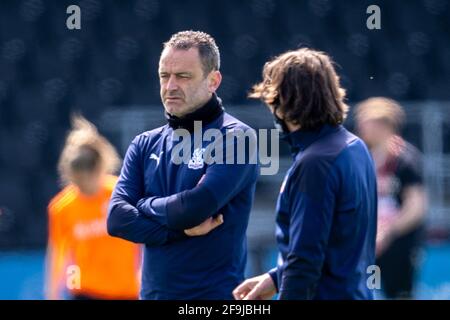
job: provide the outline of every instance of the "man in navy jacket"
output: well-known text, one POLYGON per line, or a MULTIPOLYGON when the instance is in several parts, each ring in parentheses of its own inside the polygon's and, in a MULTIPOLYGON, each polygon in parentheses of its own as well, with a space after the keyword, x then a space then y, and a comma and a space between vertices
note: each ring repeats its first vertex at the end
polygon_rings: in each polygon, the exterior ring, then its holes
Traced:
POLYGON ((288 171, 282 185, 277 205, 276 232, 280 256, 277 267, 265 274, 247 280, 235 289, 233 293, 236 299, 270 299, 278 290, 280 299, 373 299, 369 278, 372 274, 369 267, 375 264, 375 245, 377 210, 377 199, 376 180, 373 162, 365 145, 359 138, 349 132, 341 125, 345 118, 347 107, 344 103, 345 91, 341 88, 331 60, 326 54, 305 48, 281 55, 265 65, 262 82, 254 87, 251 97, 260 98, 268 105, 285 140, 290 144, 295 161, 288 171))
MULTIPOLYGON (((202 134, 213 128, 225 138, 228 132, 239 130, 255 134, 248 126, 223 111, 222 103, 215 93, 221 82, 219 51, 212 37, 202 32, 185 31, 176 34, 166 43, 160 59, 159 72, 162 99, 166 113, 167 125, 138 135, 130 145, 125 157, 120 177, 111 199, 108 220, 108 231, 110 235, 145 245, 142 276, 141 299, 232 299, 232 289, 243 280, 246 257, 246 230, 253 200, 258 170, 256 162, 205 162, 204 153, 210 144, 219 142, 200 141, 200 145, 196 144, 196 139, 190 139, 187 143, 190 154, 185 163, 175 162, 176 148, 186 142, 180 142, 181 133, 202 134), (201 121, 201 128, 196 127, 201 121)), ((236 147, 237 140, 231 143, 226 139, 227 147, 236 147)), ((237 160, 236 153, 230 160, 237 160)))

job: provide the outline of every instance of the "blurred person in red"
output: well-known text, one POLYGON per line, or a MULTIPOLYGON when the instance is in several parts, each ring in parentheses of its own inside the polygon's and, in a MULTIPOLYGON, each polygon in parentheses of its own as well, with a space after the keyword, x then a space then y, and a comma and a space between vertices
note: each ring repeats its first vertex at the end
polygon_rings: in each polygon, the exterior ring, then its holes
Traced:
POLYGON ((368 145, 376 165, 378 197, 378 223, 376 245, 377 264, 381 269, 382 289, 387 299, 413 299, 414 280, 418 262, 418 254, 423 240, 424 218, 427 206, 427 201, 421 169, 421 152, 403 139, 399 134, 405 118, 405 114, 402 108, 397 102, 387 98, 375 97, 359 103, 356 109, 356 121, 357 129, 361 137, 368 145))
POLYGON ((112 175, 120 165, 120 159, 113 146, 103 137, 98 132, 94 125, 78 115, 73 118, 73 128, 68 136, 58 164, 59 174, 65 186, 51 201, 48 207, 49 229, 47 256, 47 264, 46 295, 48 299, 61 299, 66 288, 72 299, 86 300, 91 299, 138 299, 139 279, 140 251, 138 246, 130 242, 109 236, 106 229, 107 210, 112 191, 118 178, 112 175))

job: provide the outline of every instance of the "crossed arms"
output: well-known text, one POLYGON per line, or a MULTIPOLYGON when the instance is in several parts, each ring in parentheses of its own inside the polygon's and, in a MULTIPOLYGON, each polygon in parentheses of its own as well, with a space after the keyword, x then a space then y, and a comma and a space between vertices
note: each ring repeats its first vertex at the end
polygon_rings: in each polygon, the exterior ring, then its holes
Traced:
POLYGON ((110 202, 107 224, 108 231, 110 235, 134 242, 150 245, 161 245, 186 238, 187 234, 182 230, 190 229, 207 221, 219 223, 220 217, 215 220, 210 218, 215 215, 246 186, 256 179, 257 165, 249 164, 213 164, 208 166, 202 180, 193 188, 165 197, 147 196, 144 191, 144 184, 143 155, 138 143, 138 136, 131 144, 127 151, 120 176, 110 202))

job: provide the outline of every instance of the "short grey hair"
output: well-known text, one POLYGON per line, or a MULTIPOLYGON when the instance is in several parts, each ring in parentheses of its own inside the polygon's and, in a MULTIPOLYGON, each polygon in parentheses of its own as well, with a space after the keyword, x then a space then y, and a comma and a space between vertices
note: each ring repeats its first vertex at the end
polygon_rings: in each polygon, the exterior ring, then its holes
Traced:
POLYGON ((211 72, 220 69, 220 54, 219 49, 213 37, 206 33, 205 32, 188 30, 190 31, 182 31, 172 35, 169 41, 164 43, 164 49, 169 48, 184 50, 188 50, 191 48, 197 48, 199 53, 200 58, 202 63, 202 66, 205 76, 211 72))

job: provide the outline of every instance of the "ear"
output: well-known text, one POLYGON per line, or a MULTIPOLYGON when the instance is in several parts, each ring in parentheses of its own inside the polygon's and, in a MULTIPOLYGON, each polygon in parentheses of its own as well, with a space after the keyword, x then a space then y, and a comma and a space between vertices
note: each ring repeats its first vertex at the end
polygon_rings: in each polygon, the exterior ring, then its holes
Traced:
POLYGON ((220 72, 220 71, 215 70, 217 71, 212 71, 208 76, 208 88, 209 92, 213 93, 217 90, 220 85, 222 80, 222 76, 220 72))
POLYGON ((275 109, 272 108, 272 113, 276 113, 274 114, 280 119, 284 121, 285 119, 284 120, 284 115, 280 110, 279 108, 275 109))

